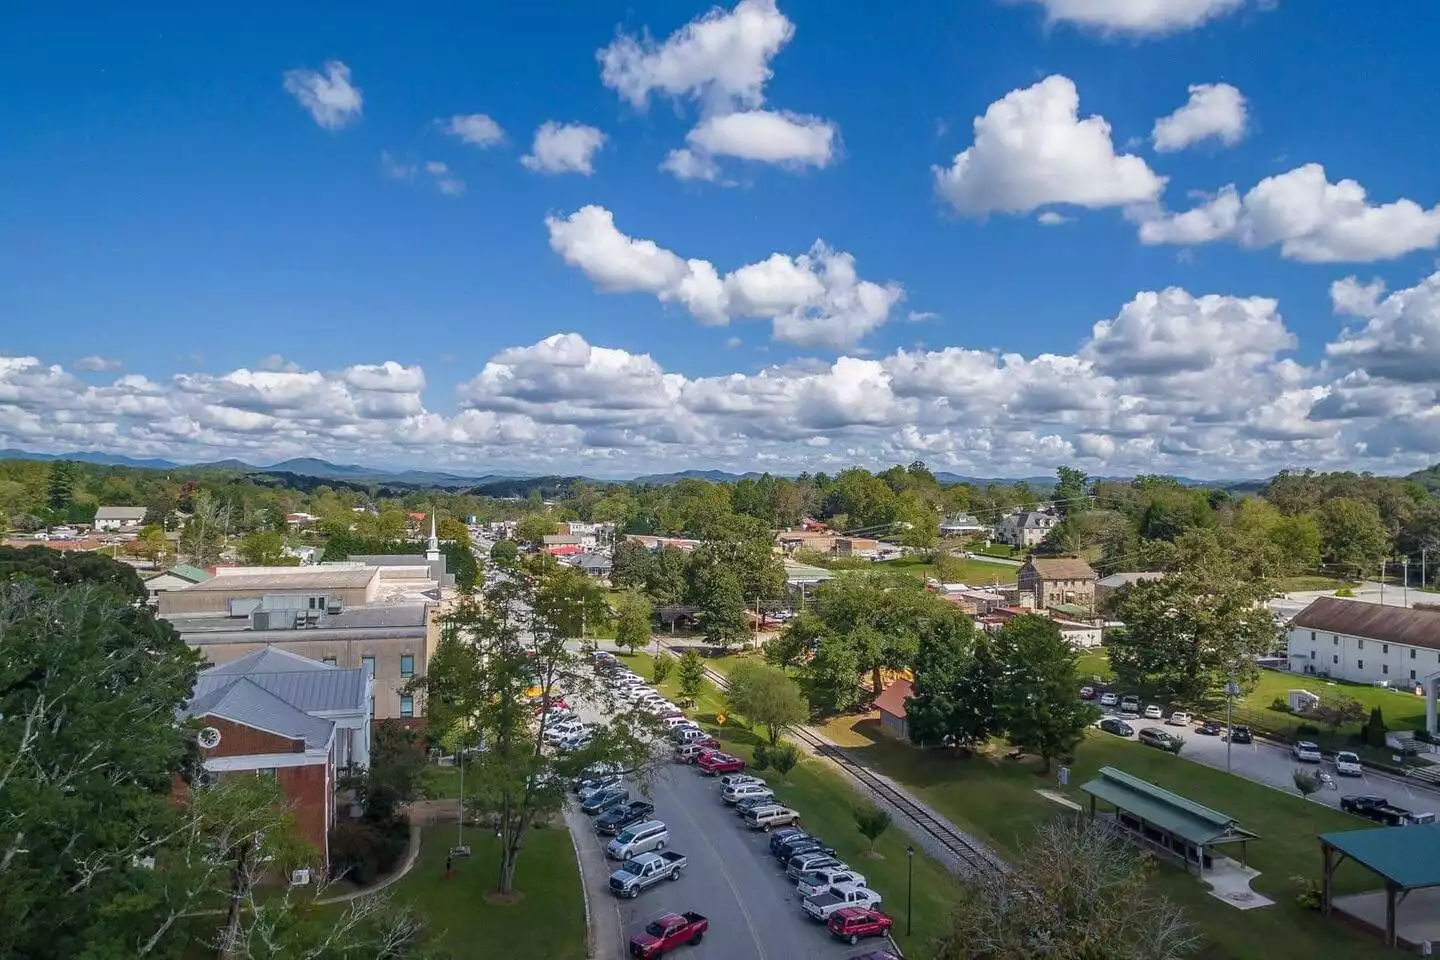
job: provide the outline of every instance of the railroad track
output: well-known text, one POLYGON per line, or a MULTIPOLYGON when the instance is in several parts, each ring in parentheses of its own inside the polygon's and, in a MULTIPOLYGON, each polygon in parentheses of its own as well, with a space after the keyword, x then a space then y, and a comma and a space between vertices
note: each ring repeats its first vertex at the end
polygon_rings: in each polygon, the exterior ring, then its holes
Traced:
MULTIPOLYGON (((805 727, 797 727, 790 730, 791 735, 804 742, 817 754, 834 762, 845 772, 904 815, 938 842, 958 860, 964 870, 978 877, 993 876, 1007 870, 1004 864, 977 847, 946 822, 935 817, 903 793, 897 790, 842 750, 805 727)), ((705 677, 721 691, 728 689, 728 679, 722 674, 706 666, 705 677)))

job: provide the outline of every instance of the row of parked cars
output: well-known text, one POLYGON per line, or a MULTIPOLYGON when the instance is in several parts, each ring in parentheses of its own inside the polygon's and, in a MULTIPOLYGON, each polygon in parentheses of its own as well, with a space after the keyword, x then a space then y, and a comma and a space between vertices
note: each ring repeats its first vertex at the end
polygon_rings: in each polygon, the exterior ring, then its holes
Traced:
MULTIPOLYGON (((745 827, 771 834, 768 849, 785 871, 787 878, 795 883, 802 911, 811 919, 825 924, 832 935, 853 945, 866 938, 887 936, 894 921, 879 909, 882 896, 867 885, 865 876, 835 856, 835 850, 822 839, 801 829, 801 813, 777 801, 773 790, 764 779, 744 772, 744 761, 715 747, 692 750, 692 744, 677 744, 674 757, 678 763, 693 764, 701 775, 718 776, 720 802, 732 809, 745 827)), ((894 956, 882 951, 866 955, 874 960, 894 956)))

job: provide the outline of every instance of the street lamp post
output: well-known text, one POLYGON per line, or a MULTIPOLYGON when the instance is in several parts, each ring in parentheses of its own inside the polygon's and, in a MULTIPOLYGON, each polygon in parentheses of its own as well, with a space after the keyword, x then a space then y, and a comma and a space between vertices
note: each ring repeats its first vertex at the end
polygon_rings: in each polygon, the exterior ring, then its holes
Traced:
POLYGON ((907 846, 906 850, 907 856, 907 912, 906 934, 907 938, 911 935, 913 915, 913 862, 915 851, 913 846, 907 846))
POLYGON ((1235 683, 1231 674, 1225 688, 1227 698, 1226 759, 1226 770, 1227 774, 1231 773, 1231 750, 1233 743, 1233 699, 1240 691, 1239 686, 1235 683))

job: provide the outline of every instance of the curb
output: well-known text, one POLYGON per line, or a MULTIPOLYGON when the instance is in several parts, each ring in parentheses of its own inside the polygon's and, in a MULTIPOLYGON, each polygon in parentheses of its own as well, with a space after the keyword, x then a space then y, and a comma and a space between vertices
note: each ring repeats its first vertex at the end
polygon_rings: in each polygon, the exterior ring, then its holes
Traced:
POLYGON ((586 928, 586 957, 592 960, 596 957, 596 932, 590 905, 590 899, 587 885, 585 879, 585 865, 576 834, 567 817, 566 828, 572 843, 572 847, 576 860, 580 881, 586 928))

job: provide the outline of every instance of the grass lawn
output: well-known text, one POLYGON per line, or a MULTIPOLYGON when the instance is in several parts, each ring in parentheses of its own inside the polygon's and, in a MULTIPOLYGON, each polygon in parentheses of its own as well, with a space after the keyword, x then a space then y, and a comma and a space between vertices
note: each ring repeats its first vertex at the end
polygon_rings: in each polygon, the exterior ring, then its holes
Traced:
POLYGON ((1083 678, 1089 678, 1093 676, 1099 676, 1103 682, 1107 682, 1114 678, 1110 666, 1108 653, 1103 647, 1089 649, 1080 651, 1077 661, 1077 673, 1083 678))
MULTIPOLYGON (((1014 585, 1017 567, 1005 564, 999 564, 977 559, 955 558, 961 581, 975 587, 989 586, 996 583, 1014 585)), ((907 572, 923 579, 934 577, 934 564, 921 556, 912 556, 874 563, 875 569, 907 572)))
POLYGON ((1346 587, 1354 586, 1354 582, 1322 576, 1298 576, 1296 577, 1284 578, 1277 581, 1277 589, 1285 593, 1305 591, 1336 590, 1346 587))
MULTIPOLYGON (((1425 699, 1412 693, 1274 670, 1262 670, 1256 689, 1236 702, 1237 714, 1246 714, 1243 721, 1275 732, 1295 735, 1295 729, 1300 723, 1312 722, 1285 712, 1271 709, 1272 702, 1277 698, 1284 701, 1290 689, 1303 689, 1319 696, 1322 700, 1343 693, 1363 703, 1367 712, 1374 706, 1380 706, 1387 728, 1393 730, 1408 730, 1423 729, 1425 725, 1425 699)), ((1340 728, 1341 737, 1357 732, 1361 723, 1352 723, 1340 728)), ((1433 666, 1426 666, 1425 673, 1429 672, 1433 666)))
MULTIPOLYGON (((1112 765, 1232 815, 1262 838, 1249 846, 1249 863, 1262 872, 1251 888, 1277 901, 1271 906, 1242 912, 1208 896, 1208 888, 1176 866, 1160 862, 1155 878, 1155 887, 1183 907, 1207 937, 1204 960, 1271 960, 1282 957, 1334 960, 1382 955, 1379 942, 1296 906, 1293 876, 1319 877, 1320 857, 1316 835, 1327 831, 1365 828, 1368 824, 1320 805, 1155 750, 1093 733, 1080 748, 1067 788, 1059 788, 1054 778, 1037 776, 1037 766, 986 756, 964 759, 895 742, 879 733, 877 719, 849 716, 830 721, 826 732, 864 761, 904 783, 961 827, 986 838, 1002 851, 1014 851, 1038 821, 1055 815, 1060 808, 1034 791, 1039 788, 1062 790, 1087 809, 1089 800, 1076 789, 1104 765, 1112 765)), ((1348 862, 1337 871, 1337 889, 1344 893, 1378 886, 1378 880, 1348 862)))
MULTIPOLYGON (((866 874, 868 884, 883 894, 888 913, 903 917, 907 867, 905 851, 909 837, 894 826, 877 841, 874 859, 868 855, 868 844, 856 829, 852 810, 860 798, 844 776, 820 761, 805 758, 782 783, 774 772, 761 773, 775 790, 778 800, 802 812, 805 829, 822 836, 837 848, 838 854, 866 874)), ((929 940, 946 930, 950 907, 959 889, 957 881, 941 864, 918 851, 914 861, 914 931, 912 937, 896 936, 907 958, 931 957, 929 940)), ((692 713, 705 728, 713 730, 726 749, 750 761, 759 736, 731 721, 724 725, 715 724, 716 714, 723 711, 723 696, 707 682, 692 713)), ((651 676, 650 656, 639 654, 622 658, 642 676, 651 676)), ((678 677, 673 674, 660 688, 667 697, 678 698, 678 677)))
POLYGON ((448 848, 455 842, 456 828, 452 825, 425 828, 419 856, 414 869, 391 888, 397 903, 410 902, 427 917, 427 930, 456 957, 490 960, 580 960, 586 956, 586 933, 582 888, 569 832, 562 827, 545 827, 529 832, 517 866, 516 888, 524 894, 515 904, 493 903, 485 896, 497 887, 499 856, 493 835, 483 830, 466 830, 466 841, 472 846, 472 859, 457 862, 454 877, 444 880, 444 864, 448 848))
POLYGON ((969 547, 969 551, 978 555, 990 556, 1007 559, 1023 560, 1030 553, 1030 548, 1017 548, 1006 544, 994 543, 986 547, 982 542, 969 547))
POLYGON ((443 766, 432 763, 427 765, 424 771, 422 785, 424 798, 433 800, 438 799, 454 799, 460 795, 459 785, 460 771, 458 765, 443 766))

